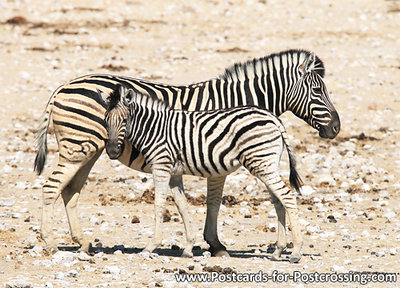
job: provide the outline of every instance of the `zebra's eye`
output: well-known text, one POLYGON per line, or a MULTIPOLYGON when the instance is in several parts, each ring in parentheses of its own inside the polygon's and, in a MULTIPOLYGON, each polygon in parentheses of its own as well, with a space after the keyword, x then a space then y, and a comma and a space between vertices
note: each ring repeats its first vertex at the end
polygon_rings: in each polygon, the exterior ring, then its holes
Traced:
POLYGON ((322 94, 322 92, 321 87, 317 86, 319 87, 313 87, 313 89, 312 87, 314 94, 322 94))

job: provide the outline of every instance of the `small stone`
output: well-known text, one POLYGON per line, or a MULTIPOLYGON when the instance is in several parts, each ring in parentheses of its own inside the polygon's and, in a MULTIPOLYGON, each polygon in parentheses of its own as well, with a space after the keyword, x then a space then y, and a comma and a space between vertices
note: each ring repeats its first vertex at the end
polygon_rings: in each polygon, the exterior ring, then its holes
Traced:
POLYGON ((2 285, 7 288, 31 288, 33 287, 32 284, 28 283, 23 280, 15 280, 13 281, 7 282, 2 285))
POLYGON ((387 210, 383 215, 383 217, 387 218, 389 220, 393 219, 397 217, 395 212, 393 210, 389 209, 387 209, 387 210))
POLYGON ((366 230, 364 230, 361 234, 362 237, 366 238, 370 238, 370 233, 366 230))
POLYGON ((274 209, 273 209, 268 213, 267 217, 270 218, 276 218, 277 216, 276 210, 274 209))
POLYGON ((268 223, 268 230, 272 232, 275 232, 277 228, 277 223, 273 222, 275 223, 268 223))
POLYGON ((89 220, 92 224, 99 225, 100 224, 100 220, 96 217, 95 216, 91 216, 89 220))
POLYGON ((14 204, 15 203, 15 199, 11 198, 0 198, 0 207, 12 207, 14 204))
POLYGON ((222 241, 226 244, 226 245, 231 246, 235 245, 236 241, 233 239, 226 239, 222 241))
POLYGON ((248 207, 248 202, 246 201, 242 201, 241 203, 240 201, 240 206, 243 207, 248 207))
POLYGON ((58 265, 63 265, 68 267, 73 265, 74 262, 76 258, 76 256, 73 252, 65 251, 58 251, 52 256, 52 260, 53 264, 58 265))
POLYGON ((223 224, 224 225, 231 226, 235 224, 235 221, 233 219, 227 218, 228 219, 224 219, 223 224))
POLYGON ((149 260, 151 259, 150 252, 146 251, 143 251, 138 254, 141 258, 145 260, 149 260))
POLYGON ((170 263, 170 259, 166 257, 165 257, 160 261, 164 264, 166 264, 170 263))
POLYGON ((140 220, 137 216, 133 216, 131 222, 133 224, 140 223, 140 220))
POLYGON ((360 195, 356 193, 357 194, 352 194, 350 197, 350 201, 355 203, 364 201, 364 200, 360 195))
POLYGON ((211 252, 207 251, 204 251, 202 255, 203 255, 204 258, 210 258, 211 256, 211 252))
POLYGON ((88 254, 82 251, 82 252, 79 253, 77 257, 79 259, 77 260, 84 261, 89 261, 91 258, 88 254))
POLYGON ((318 184, 321 186, 322 185, 327 185, 334 186, 336 185, 336 181, 334 179, 331 175, 324 175, 320 176, 318 180, 318 184))
POLYGON ((390 255, 394 256, 398 254, 397 249, 397 247, 393 247, 395 248, 390 248, 389 253, 390 255))
POLYGON ((308 227, 306 226, 310 225, 310 221, 309 223, 307 220, 300 218, 299 220, 299 224, 303 227, 308 227))
POLYGON ((41 256, 41 254, 43 250, 44 249, 40 246, 39 245, 35 245, 30 251, 29 249, 29 253, 31 257, 36 257, 41 256))
POLYGON ((250 214, 250 210, 246 207, 244 207, 240 209, 239 212, 240 214, 245 215, 249 215, 250 214))
POLYGON ((60 280, 64 278, 64 273, 62 272, 57 272, 55 275, 55 279, 60 280))
POLYGON ((379 250, 377 253, 376 251, 376 256, 379 257, 383 257, 387 254, 386 253, 385 249, 383 249, 379 250))
POLYGON ((324 204, 320 203, 315 203, 314 205, 317 211, 320 212, 326 212, 328 210, 326 206, 324 204))
POLYGON ((109 274, 118 275, 121 273, 121 269, 117 266, 107 266, 103 269, 103 273, 105 274, 109 274))
POLYGON ((12 213, 12 218, 14 219, 18 219, 22 217, 22 214, 20 213, 12 213))
POLYGON ((303 186, 302 186, 300 190, 300 194, 303 196, 309 196, 317 192, 310 186, 306 185, 305 185, 303 186))
POLYGON ((66 273, 66 277, 75 278, 77 278, 79 274, 78 273, 76 270, 71 270, 66 273))
POLYGON ((318 231, 319 229, 319 227, 317 226, 312 226, 310 225, 306 227, 307 233, 308 231, 311 235, 312 234, 318 231))
POLYGON ((44 267, 52 267, 53 265, 52 261, 48 259, 44 260, 36 260, 32 262, 32 265, 44 267))
POLYGON ((206 212, 206 208, 202 207, 201 207, 197 209, 197 213, 201 214, 205 214, 206 212))
POLYGON ((347 260, 344 260, 344 263, 345 265, 349 265, 353 262, 349 259, 345 259, 347 260))
POLYGON ((332 270, 332 272, 339 273, 345 273, 346 271, 346 269, 342 266, 337 265, 333 265, 332 270))

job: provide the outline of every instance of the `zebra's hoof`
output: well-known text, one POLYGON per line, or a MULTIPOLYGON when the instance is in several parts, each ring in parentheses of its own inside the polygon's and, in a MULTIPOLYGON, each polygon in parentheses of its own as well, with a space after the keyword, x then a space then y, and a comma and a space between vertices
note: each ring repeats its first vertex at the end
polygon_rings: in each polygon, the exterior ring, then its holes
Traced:
POLYGON ((275 254, 271 255, 271 260, 274 261, 280 261, 280 259, 281 261, 280 256, 274 255, 275 254))
POLYGON ((293 254, 290 256, 290 260, 289 258, 290 263, 299 263, 300 259, 301 259, 301 255, 299 254, 293 254))
POLYGON ((56 246, 46 246, 48 247, 44 247, 44 254, 47 255, 53 255, 59 251, 58 247, 56 246))
POLYGON ((91 245, 89 242, 88 244, 82 245, 80 246, 79 251, 85 252, 89 252, 91 249, 91 245))
POLYGON ((193 253, 188 251, 184 250, 181 256, 183 258, 192 258, 193 257, 193 253))
POLYGON ((225 250, 221 250, 217 252, 216 252, 214 256, 217 257, 222 257, 220 258, 225 257, 230 257, 229 253, 225 250))

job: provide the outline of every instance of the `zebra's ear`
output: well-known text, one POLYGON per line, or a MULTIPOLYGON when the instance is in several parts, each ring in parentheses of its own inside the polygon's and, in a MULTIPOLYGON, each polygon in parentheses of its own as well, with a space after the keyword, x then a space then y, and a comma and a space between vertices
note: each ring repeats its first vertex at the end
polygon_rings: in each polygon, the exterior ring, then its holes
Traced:
POLYGON ((126 87, 122 86, 121 85, 120 92, 120 93, 122 97, 123 102, 125 106, 129 106, 133 101, 134 100, 135 92, 131 89, 127 89, 126 87))
POLYGON ((305 59, 303 63, 301 64, 299 68, 300 68, 300 72, 303 74, 305 74, 314 70, 315 64, 315 56, 314 52, 311 52, 305 59))
POLYGON ((98 89, 97 88, 97 92, 98 94, 107 105, 109 104, 109 95, 103 91, 102 91, 98 89))

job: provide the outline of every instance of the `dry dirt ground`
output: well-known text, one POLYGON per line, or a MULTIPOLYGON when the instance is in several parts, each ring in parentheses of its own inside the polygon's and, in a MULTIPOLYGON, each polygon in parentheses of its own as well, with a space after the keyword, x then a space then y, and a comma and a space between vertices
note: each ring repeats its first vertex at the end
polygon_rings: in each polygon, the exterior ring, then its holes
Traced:
MULTIPOLYGON (((352 275, 362 272, 369 277, 375 272, 400 273, 400 186, 399 182, 400 154, 400 2, 375 0, 347 1, 274 1, 270 0, 206 1, 144 1, 136 0, 114 1, 0 0, 0 118, 0 283, 6 287, 222 287, 229 285, 218 281, 205 283, 176 283, 175 274, 220 272, 219 281, 233 273, 261 273, 278 275, 280 280, 296 271, 303 273, 345 273, 352 275), (291 264, 287 261, 273 262, 269 260, 276 237, 276 218, 264 186, 242 170, 228 177, 224 195, 228 196, 219 216, 219 234, 231 254, 231 258, 208 258, 202 235, 206 208, 204 204, 205 180, 192 177, 185 177, 186 192, 193 198, 190 207, 196 238, 195 256, 192 260, 179 257, 184 243, 183 224, 172 201, 168 207, 170 217, 166 217, 163 246, 153 254, 140 253, 151 238, 153 229, 152 181, 150 176, 130 170, 103 155, 93 169, 81 195, 79 205, 82 227, 96 248, 90 255, 80 254, 70 238, 65 212, 61 201, 57 202, 54 230, 61 251, 51 256, 41 249, 43 243, 39 238, 41 211, 41 187, 55 162, 57 147, 53 136, 49 136, 50 155, 43 178, 36 176, 32 170, 35 155, 34 136, 40 116, 52 91, 65 82, 81 75, 100 72, 126 75, 176 84, 186 84, 215 77, 233 63, 259 57, 290 48, 301 48, 314 51, 326 64, 325 82, 342 121, 341 133, 335 140, 322 140, 312 128, 288 113, 282 116, 296 150, 299 167, 309 194, 298 198, 302 228, 305 241, 302 261, 298 264, 291 264)), ((272 278, 265 285, 273 287, 313 287, 322 283, 305 284, 309 274, 302 274, 302 281, 274 282, 272 278)), ((357 282, 325 283, 325 287, 358 287, 363 285, 357 282)), ((397 273, 397 283, 369 283, 366 287, 400 287, 400 277, 397 273)), ((233 287, 255 287, 262 284, 254 282, 228 283, 233 287)), ((283 176, 287 176, 287 162, 284 158, 282 165, 283 176)))

